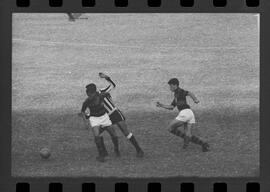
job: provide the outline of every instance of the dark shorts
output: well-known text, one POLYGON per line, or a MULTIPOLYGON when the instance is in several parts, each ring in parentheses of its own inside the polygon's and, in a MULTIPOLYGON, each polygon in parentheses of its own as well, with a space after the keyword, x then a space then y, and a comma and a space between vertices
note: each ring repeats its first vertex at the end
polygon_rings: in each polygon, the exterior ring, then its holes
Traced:
POLYGON ((112 124, 116 124, 117 123, 125 120, 125 118, 121 111, 120 110, 116 110, 111 114, 109 115, 110 119, 112 123, 112 124))

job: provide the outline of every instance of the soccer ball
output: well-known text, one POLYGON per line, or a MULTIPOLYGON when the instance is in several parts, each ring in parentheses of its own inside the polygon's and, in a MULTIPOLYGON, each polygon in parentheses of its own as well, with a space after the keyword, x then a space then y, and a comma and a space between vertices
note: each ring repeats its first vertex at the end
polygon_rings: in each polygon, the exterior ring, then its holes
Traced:
POLYGON ((43 148, 40 150, 40 154, 41 158, 46 159, 48 159, 49 158, 51 154, 49 149, 47 148, 43 148))

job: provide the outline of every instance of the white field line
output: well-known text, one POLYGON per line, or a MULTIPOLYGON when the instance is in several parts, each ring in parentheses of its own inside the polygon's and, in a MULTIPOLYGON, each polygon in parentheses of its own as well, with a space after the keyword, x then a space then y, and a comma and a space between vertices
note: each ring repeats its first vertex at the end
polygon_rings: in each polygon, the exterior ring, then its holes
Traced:
POLYGON ((109 44, 105 44, 89 43, 84 43, 68 42, 54 41, 38 40, 32 40, 24 39, 14 38, 11 40, 19 42, 25 42, 35 44, 35 43, 38 44, 56 45, 61 45, 78 46, 89 46, 106 47, 116 47, 133 48, 142 48, 139 46, 127 46, 123 45, 109 44))
POLYGON ((119 45, 115 44, 91 43, 69 42, 54 41, 38 40, 31 40, 27 39, 13 38, 12 41, 15 42, 23 42, 35 44, 43 44, 55 46, 56 45, 78 46, 85 46, 104 47, 108 47, 127 48, 133 48, 137 49, 146 48, 174 48, 193 49, 234 49, 253 48, 259 48, 255 46, 227 46, 223 47, 219 46, 207 46, 203 47, 187 46, 185 47, 168 45, 164 44, 160 46, 151 46, 147 47, 144 45, 139 46, 137 45, 119 45))

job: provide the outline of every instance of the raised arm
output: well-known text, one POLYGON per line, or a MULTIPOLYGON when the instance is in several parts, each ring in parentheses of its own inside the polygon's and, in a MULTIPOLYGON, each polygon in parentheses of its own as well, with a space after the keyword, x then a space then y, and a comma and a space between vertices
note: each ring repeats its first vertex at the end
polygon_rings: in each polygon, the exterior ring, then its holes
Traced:
POLYGON ((105 88, 99 90, 102 92, 109 92, 116 87, 116 85, 111 79, 111 78, 103 73, 99 73, 100 78, 104 78, 106 81, 110 83, 110 85, 105 88))
POLYGON ((192 92, 188 91, 187 96, 190 96, 194 102, 194 103, 198 104, 199 102, 199 101, 196 97, 192 92))

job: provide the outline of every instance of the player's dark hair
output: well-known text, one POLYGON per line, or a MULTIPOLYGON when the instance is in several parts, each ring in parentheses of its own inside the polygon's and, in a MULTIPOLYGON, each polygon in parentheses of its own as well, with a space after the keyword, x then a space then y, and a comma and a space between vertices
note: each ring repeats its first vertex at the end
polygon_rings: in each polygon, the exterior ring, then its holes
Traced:
POLYGON ((92 93, 96 92, 97 89, 95 84, 93 83, 89 84, 84 88, 86 88, 86 92, 92 93))
POLYGON ((170 85, 175 85, 179 86, 179 80, 177 78, 173 78, 169 80, 168 83, 170 85))

